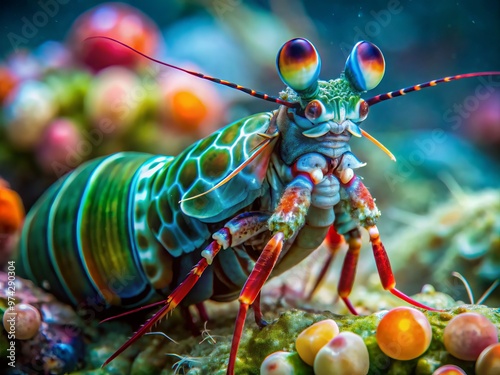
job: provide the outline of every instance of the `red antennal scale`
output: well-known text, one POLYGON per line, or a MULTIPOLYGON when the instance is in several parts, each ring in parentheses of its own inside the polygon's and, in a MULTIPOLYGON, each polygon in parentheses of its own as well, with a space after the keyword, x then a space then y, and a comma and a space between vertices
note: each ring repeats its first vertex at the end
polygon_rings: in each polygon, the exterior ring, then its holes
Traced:
POLYGON ((197 72, 185 69, 159 60, 149 56, 126 44, 113 38, 105 36, 94 36, 85 39, 85 40, 98 39, 106 39, 121 45, 150 60, 159 64, 178 70, 197 77, 203 79, 225 86, 241 91, 257 98, 272 102, 292 108, 301 106, 298 102, 292 103, 273 96, 250 89, 228 81, 213 77, 197 72))

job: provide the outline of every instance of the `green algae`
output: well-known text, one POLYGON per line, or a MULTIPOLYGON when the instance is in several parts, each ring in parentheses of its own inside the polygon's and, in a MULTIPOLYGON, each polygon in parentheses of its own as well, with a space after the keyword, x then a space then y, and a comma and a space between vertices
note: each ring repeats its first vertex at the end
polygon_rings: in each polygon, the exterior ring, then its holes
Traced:
MULTIPOLYGON (((422 356, 410 361, 393 360, 383 353, 378 346, 375 335, 377 327, 386 310, 379 311, 366 316, 340 315, 327 311, 306 311, 284 307, 275 301, 264 306, 268 318, 279 316, 275 321, 261 329, 254 324, 252 313, 248 316, 236 360, 236 375, 260 374, 260 366, 267 356, 277 351, 286 351, 292 353, 291 358, 297 374, 313 374, 313 369, 302 361, 295 350, 295 341, 300 332, 316 322, 327 319, 332 319, 336 321, 341 331, 350 331, 361 336, 368 348, 370 363, 369 375, 415 374, 420 375, 431 375, 435 369, 445 364, 454 364, 462 368, 469 374, 474 374, 474 362, 462 361, 451 356, 444 348, 443 339, 444 328, 453 317, 464 312, 475 312, 483 315, 495 324, 500 331, 500 309, 479 305, 458 305, 450 296, 436 291, 430 286, 426 286, 421 293, 414 296, 417 301, 442 309, 444 311, 423 311, 432 326, 432 341, 428 350, 422 356)), ((94 318, 86 323, 82 332, 87 339, 83 369, 72 374, 83 375, 94 375, 129 374, 137 375, 154 374, 166 375, 179 374, 195 375, 216 374, 222 375, 226 373, 233 331, 236 304, 231 305, 221 304, 212 307, 214 320, 210 322, 211 331, 205 330, 202 338, 191 336, 182 323, 181 314, 175 314, 157 329, 175 338, 176 342, 170 341, 159 334, 142 337, 128 349, 117 357, 103 369, 102 365, 132 334, 131 322, 110 322, 99 326, 94 318)), ((382 299, 392 295, 382 291, 371 291, 382 299)), ((142 321, 147 317, 135 317, 133 322, 142 321)), ((306 303, 304 308, 314 308, 306 303)))
MULTIPOLYGON (((500 333, 500 309, 479 305, 458 305, 450 296, 436 291, 430 286, 426 286, 423 292, 414 296, 417 301, 442 309, 442 311, 423 311, 432 326, 432 341, 428 350, 418 358, 410 361, 400 361, 391 359, 379 349, 376 339, 376 328, 387 310, 382 310, 366 316, 340 315, 328 311, 314 312, 288 308, 274 303, 266 306, 265 310, 274 311, 267 316, 275 317, 282 311, 276 320, 262 329, 255 326, 252 314, 248 316, 236 360, 236 375, 260 374, 260 367, 263 361, 268 355, 278 351, 285 351, 291 353, 291 359, 297 374, 313 374, 313 369, 302 361, 295 350, 295 341, 300 332, 316 322, 327 319, 332 319, 336 321, 341 332, 350 331, 361 336, 368 348, 370 363, 369 374, 382 375, 408 374, 431 375, 437 368, 446 364, 453 364, 459 366, 469 374, 474 374, 474 362, 460 360, 452 356, 445 350, 443 342, 443 332, 448 323, 454 316, 466 312, 475 312, 483 315, 496 325, 500 333)), ((102 365, 127 339, 133 332, 130 322, 111 322, 101 325, 92 319, 85 324, 83 333, 87 340, 83 369, 72 374, 83 375, 96 375, 129 374, 137 375, 156 374, 164 375, 181 374, 193 375, 218 374, 222 375, 226 373, 234 325, 235 309, 225 305, 214 305, 214 319, 210 324, 212 331, 205 330, 201 338, 192 336, 186 331, 179 314, 174 314, 157 330, 166 332, 178 342, 169 341, 159 334, 142 337, 103 369, 102 365)), ((382 291, 379 298, 384 299, 388 294, 382 291)), ((141 321, 147 317, 137 317, 134 322, 141 321)))
MULTIPOLYGON (((443 331, 449 321, 456 315, 466 312, 475 312, 485 316, 496 325, 500 333, 500 310, 480 305, 463 305, 443 311, 423 311, 432 326, 432 341, 428 350, 418 358, 408 361, 403 361, 391 359, 381 351, 376 342, 375 334, 378 324, 385 312, 380 312, 366 316, 337 315, 327 311, 319 313, 306 312, 299 310, 292 310, 282 313, 276 321, 262 329, 256 328, 248 328, 242 338, 236 362, 236 374, 260 374, 260 365, 267 355, 281 350, 295 353, 295 340, 300 332, 316 322, 327 319, 334 319, 339 326, 340 331, 349 331, 360 335, 364 340, 369 352, 370 360, 369 375, 405 375, 409 374, 430 375, 440 366, 447 364, 456 364, 470 374, 474 374, 474 362, 458 360, 446 352, 443 342, 443 331)), ((217 344, 212 353, 206 357, 203 366, 199 368, 200 374, 224 374, 230 349, 230 340, 225 340, 217 344)), ((306 365, 297 355, 296 368, 297 374, 312 374, 312 367, 306 365)))

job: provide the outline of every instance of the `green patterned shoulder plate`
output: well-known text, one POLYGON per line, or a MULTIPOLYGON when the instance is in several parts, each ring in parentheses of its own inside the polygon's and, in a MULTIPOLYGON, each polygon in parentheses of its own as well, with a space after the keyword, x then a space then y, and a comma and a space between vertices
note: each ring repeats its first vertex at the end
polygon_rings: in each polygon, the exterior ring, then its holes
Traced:
MULTIPOLYGON (((247 160, 252 154, 255 148, 266 139, 258 133, 266 133, 273 119, 274 113, 268 112, 253 115, 235 122, 199 141, 187 149, 176 158, 169 167, 165 177, 164 189, 168 189, 167 196, 172 200, 171 207, 175 207, 181 199, 188 198, 207 191, 247 160)), ((228 218, 240 209, 250 203, 262 194, 262 183, 265 177, 270 157, 275 144, 268 146, 266 150, 226 184, 211 192, 198 198, 182 202, 180 206, 183 213, 189 216, 205 222, 217 222, 228 218)))

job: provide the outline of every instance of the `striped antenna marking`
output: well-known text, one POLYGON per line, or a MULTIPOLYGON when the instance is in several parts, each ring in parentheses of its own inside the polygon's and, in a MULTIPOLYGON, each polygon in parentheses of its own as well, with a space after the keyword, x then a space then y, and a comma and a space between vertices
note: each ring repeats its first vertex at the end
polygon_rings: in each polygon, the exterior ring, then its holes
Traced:
POLYGON ((439 84, 462 79, 469 78, 484 76, 500 76, 500 71, 491 71, 487 72, 479 72, 455 75, 433 80, 428 82, 422 83, 409 87, 379 95, 373 97, 366 100, 369 106, 380 103, 380 102, 404 95, 411 92, 418 91, 425 88, 435 86, 439 84))

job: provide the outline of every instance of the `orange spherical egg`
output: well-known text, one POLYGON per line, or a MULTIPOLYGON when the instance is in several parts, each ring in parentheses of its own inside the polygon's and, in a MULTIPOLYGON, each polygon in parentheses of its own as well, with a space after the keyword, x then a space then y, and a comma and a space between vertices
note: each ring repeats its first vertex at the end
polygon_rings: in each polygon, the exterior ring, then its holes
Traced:
POLYGON ((314 361, 318 351, 339 333, 339 328, 336 322, 330 319, 315 323, 300 333, 296 340, 296 349, 299 355, 304 362, 311 366, 314 364, 314 361))
POLYGON ((483 315, 471 312, 458 314, 450 321, 444 330, 443 335, 444 346, 449 353, 459 359, 470 361, 475 361, 484 349, 489 346, 498 342, 498 332, 496 326, 483 315))
POLYGON ((432 329, 430 323, 422 312, 413 308, 405 307, 398 307, 391 310, 383 316, 377 328, 376 335, 377 342, 380 348, 385 354, 394 359, 401 360, 410 360, 418 357, 424 353, 428 348, 431 342, 432 336, 432 329))
POLYGON ((500 342, 489 346, 481 352, 476 363, 475 368, 476 374, 487 375, 495 375, 500 374, 500 342))
POLYGON ((466 372, 459 367, 454 365, 444 365, 435 370, 432 375, 467 375, 466 372))

